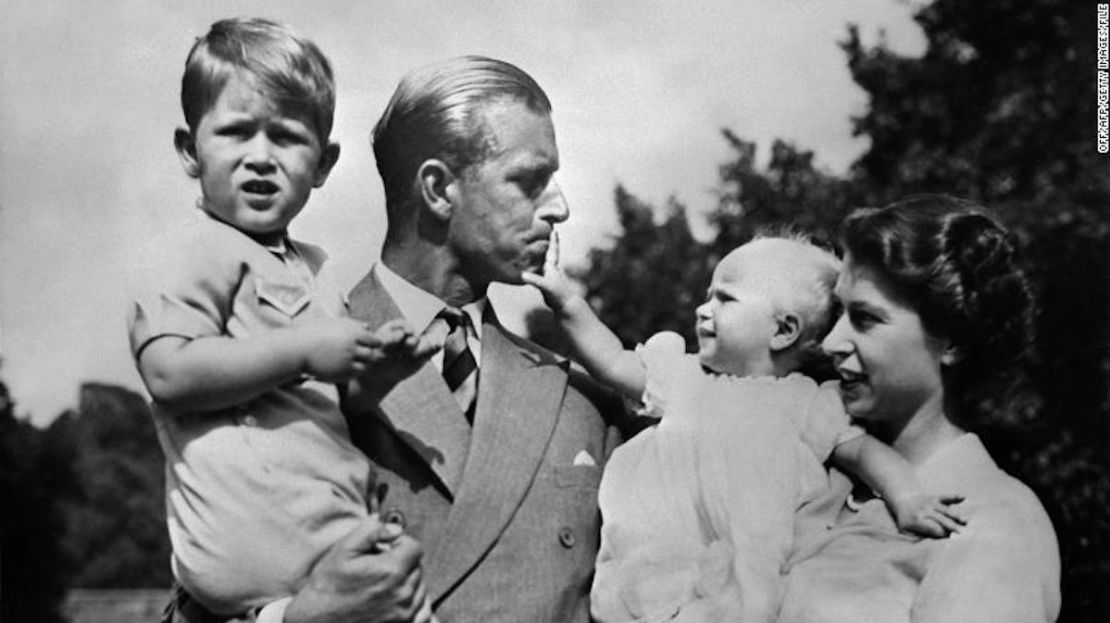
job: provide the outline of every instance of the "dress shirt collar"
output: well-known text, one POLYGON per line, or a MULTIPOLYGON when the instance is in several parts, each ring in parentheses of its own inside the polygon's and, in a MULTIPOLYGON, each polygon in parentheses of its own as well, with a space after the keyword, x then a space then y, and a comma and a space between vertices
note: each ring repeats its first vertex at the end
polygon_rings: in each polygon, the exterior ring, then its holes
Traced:
MULTIPOLYGON (((383 263, 379 261, 373 268, 386 291, 390 294, 403 316, 410 322, 417 333, 421 333, 427 329, 446 306, 442 300, 406 280, 383 263)), ((460 308, 470 317, 475 334, 470 338, 481 340, 482 317, 489 300, 485 296, 460 308)))

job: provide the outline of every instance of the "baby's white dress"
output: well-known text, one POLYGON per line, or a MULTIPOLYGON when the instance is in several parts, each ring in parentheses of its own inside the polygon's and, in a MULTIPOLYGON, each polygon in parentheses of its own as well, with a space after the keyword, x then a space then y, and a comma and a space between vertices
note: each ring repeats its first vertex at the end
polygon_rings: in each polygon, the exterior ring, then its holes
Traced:
POLYGON ((606 464, 598 496, 604 524, 591 595, 592 614, 598 622, 641 621, 770 621, 778 608, 781 587, 780 572, 792 545, 795 510, 826 488, 828 479, 822 465, 836 445, 861 434, 845 413, 833 384, 819 385, 806 376, 748 378, 714 374, 703 369, 696 355, 685 354, 681 336, 662 332, 637 349, 648 375, 641 413, 662 420, 619 447, 606 464))

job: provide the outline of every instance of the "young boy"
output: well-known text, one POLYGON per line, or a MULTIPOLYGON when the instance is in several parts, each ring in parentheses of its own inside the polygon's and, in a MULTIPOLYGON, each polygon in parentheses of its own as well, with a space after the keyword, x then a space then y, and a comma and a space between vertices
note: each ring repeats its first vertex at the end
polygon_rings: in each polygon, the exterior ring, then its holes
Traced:
POLYGON ((604 526, 591 598, 592 614, 599 621, 771 621, 778 607, 780 572, 793 541, 793 513, 826 483, 819 465, 829 459, 854 472, 884 496, 902 528, 936 538, 957 530, 963 519, 950 505, 960 498, 926 495, 909 465, 891 449, 851 425, 834 388, 820 386, 797 372, 815 353, 833 318, 831 293, 839 267, 838 259, 799 237, 757 239, 731 252, 716 266, 707 302, 697 309, 698 356, 686 355, 683 339, 673 333, 656 335, 638 350, 629 352, 570 287, 557 266, 557 242, 554 238, 543 275, 526 275, 526 280, 540 289, 588 371, 662 421, 618 448, 608 462, 598 495, 604 526))
POLYGON ((194 45, 187 58, 181 96, 187 128, 176 129, 174 141, 186 173, 201 183, 198 220, 157 240, 137 264, 134 299, 129 317, 130 345, 140 373, 150 393, 157 432, 167 460, 167 506, 174 575, 182 588, 172 606, 187 619, 198 609, 223 617, 238 616, 296 593, 314 563, 336 542, 370 518, 367 501, 369 462, 349 441, 347 425, 337 407, 334 383, 375 371, 390 360, 425 357, 431 349, 399 321, 373 333, 345 315, 344 297, 326 275, 322 249, 288 238, 287 227, 303 208, 313 188, 323 185, 339 154, 339 145, 329 142, 335 99, 331 66, 317 47, 281 25, 264 19, 220 20, 194 45))

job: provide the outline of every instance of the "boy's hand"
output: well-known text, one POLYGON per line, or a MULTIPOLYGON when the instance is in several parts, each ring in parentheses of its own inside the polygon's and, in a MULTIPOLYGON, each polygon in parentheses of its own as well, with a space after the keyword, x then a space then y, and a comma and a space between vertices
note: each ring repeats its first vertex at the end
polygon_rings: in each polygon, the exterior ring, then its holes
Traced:
POLYGON ((524 282, 535 287, 540 290, 546 304, 555 312, 561 312, 569 302, 578 296, 571 286, 564 273, 558 265, 560 252, 558 232, 552 231, 542 273, 538 274, 525 272, 521 275, 524 282))
POLYGON ((903 497, 897 501, 891 500, 890 504, 894 511, 895 518, 900 530, 926 537, 944 538, 953 533, 958 533, 960 528, 968 523, 966 519, 954 506, 964 501, 963 496, 955 495, 938 496, 922 493, 903 497))
POLYGON ((304 340, 302 350, 305 360, 304 364, 305 372, 325 382, 336 383, 344 381, 362 372, 373 355, 377 341, 374 335, 361 322, 348 318, 334 318, 297 326, 304 340))

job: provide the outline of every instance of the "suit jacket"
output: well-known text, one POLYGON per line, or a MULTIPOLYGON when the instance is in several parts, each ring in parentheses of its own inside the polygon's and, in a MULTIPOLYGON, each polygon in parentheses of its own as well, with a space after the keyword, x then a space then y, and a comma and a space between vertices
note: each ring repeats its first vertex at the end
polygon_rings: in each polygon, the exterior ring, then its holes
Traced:
MULTIPOLYGON (((620 438, 614 425, 623 415, 621 403, 570 366, 567 360, 506 331, 487 310, 481 334, 481 356, 475 421, 472 429, 436 367, 429 362, 399 379, 372 378, 351 384, 342 401, 354 441, 370 458, 382 515, 403 518, 407 532, 422 542, 425 549, 424 578, 436 613, 442 623, 480 621, 572 622, 589 620, 589 594, 601 523, 596 496, 603 462, 620 438)), ((375 327, 402 315, 372 270, 350 294, 351 316, 375 327)))

